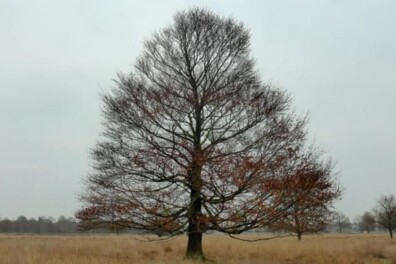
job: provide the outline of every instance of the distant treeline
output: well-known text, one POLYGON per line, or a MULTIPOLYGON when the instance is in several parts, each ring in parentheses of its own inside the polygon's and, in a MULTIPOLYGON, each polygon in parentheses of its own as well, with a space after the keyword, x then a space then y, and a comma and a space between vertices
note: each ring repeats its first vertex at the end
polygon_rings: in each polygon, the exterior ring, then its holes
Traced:
POLYGON ((38 219, 32 218, 28 219, 24 216, 19 216, 16 220, 0 219, 0 233, 26 233, 43 234, 66 233, 75 233, 79 232, 77 224, 74 218, 69 218, 61 216, 56 220, 51 217, 39 217, 38 219))
POLYGON ((0 217, 0 233, 9 233, 32 234, 72 234, 76 233, 103 234, 117 234, 124 233, 135 234, 140 233, 136 230, 130 229, 119 229, 115 227, 111 228, 100 228, 87 231, 84 231, 80 229, 77 222, 74 218, 70 217, 60 216, 57 220, 52 217, 47 217, 29 218, 29 219, 24 216, 20 216, 15 220, 11 220, 6 218, 2 219, 0 217))

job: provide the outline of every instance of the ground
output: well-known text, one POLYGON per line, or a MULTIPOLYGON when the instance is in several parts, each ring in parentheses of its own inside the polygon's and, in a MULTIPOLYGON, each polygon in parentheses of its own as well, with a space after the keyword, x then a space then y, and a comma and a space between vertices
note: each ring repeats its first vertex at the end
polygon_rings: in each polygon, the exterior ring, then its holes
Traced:
MULTIPOLYGON (((186 244, 186 237, 179 237, 171 241, 163 242, 141 242, 137 240, 137 236, 122 235, 118 236, 106 236, 102 235, 88 236, 45 236, 23 235, 0 235, 0 264, 7 264, 124 264, 181 264, 194 263, 183 260, 186 244)), ((223 235, 208 235, 204 237, 204 251, 207 256, 219 264, 268 264, 287 264, 311 263, 324 264, 328 263, 353 264, 379 263, 384 264, 396 264, 396 240, 392 241, 386 234, 355 234, 353 235, 331 235, 303 236, 303 241, 299 242, 293 237, 251 243, 234 240, 223 235)))

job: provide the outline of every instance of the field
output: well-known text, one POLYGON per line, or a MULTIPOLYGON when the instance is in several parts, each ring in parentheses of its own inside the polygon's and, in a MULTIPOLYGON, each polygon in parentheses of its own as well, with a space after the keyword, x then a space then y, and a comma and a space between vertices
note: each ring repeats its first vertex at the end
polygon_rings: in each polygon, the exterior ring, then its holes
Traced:
MULTIPOLYGON (((136 237, 126 235, 114 236, 43 236, 21 235, 0 235, 0 264, 7 264, 124 264, 128 263, 145 264, 151 263, 158 264, 185 264, 194 262, 183 260, 186 242, 186 237, 179 237, 173 240, 165 242, 141 242, 135 239, 136 237)), ((396 263, 396 242, 389 239, 385 234, 378 235, 333 235, 305 236, 300 243, 293 237, 251 243, 234 240, 222 235, 209 235, 204 238, 204 251, 207 257, 220 264, 236 264, 249 263, 253 264, 304 263, 322 264, 327 263, 341 263, 345 264, 362 263, 396 263)))

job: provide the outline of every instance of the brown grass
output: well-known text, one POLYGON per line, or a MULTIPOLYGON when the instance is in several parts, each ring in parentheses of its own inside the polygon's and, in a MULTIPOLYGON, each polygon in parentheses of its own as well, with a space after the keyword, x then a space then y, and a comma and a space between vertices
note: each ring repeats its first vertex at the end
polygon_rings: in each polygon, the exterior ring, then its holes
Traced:
MULTIPOLYGON (((146 264, 150 263, 161 264, 185 264, 194 262, 183 260, 186 243, 186 238, 182 237, 166 242, 139 242, 134 237, 126 235, 118 236, 36 236, 24 235, 20 236, 0 235, 0 264, 86 264, 90 263, 97 264, 146 264)), ((353 264, 379 263, 384 264, 396 264, 396 242, 391 240, 385 235, 343 235, 307 236, 303 237, 303 241, 299 242, 293 237, 251 243, 239 241, 220 235, 209 235, 204 238, 204 248, 205 254, 219 264, 239 264, 243 263, 258 264, 292 264, 307 263, 324 264, 328 263, 353 264)))

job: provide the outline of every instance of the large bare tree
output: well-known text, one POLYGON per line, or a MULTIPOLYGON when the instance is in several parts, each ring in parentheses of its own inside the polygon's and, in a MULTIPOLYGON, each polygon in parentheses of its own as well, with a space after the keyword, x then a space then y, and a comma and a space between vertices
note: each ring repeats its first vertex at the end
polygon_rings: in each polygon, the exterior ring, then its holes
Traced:
POLYGON ((82 197, 85 206, 77 214, 83 227, 92 228, 118 225, 122 227, 138 229, 163 235, 172 236, 186 233, 188 237, 186 257, 203 259, 202 236, 205 232, 214 231, 235 234, 264 226, 279 218, 289 205, 272 198, 274 193, 265 187, 269 179, 285 176, 287 166, 306 142, 305 118, 297 118, 290 109, 290 98, 284 91, 263 82, 256 71, 254 59, 250 55, 250 34, 243 24, 231 19, 222 17, 204 9, 196 8, 177 13, 171 25, 156 33, 145 42, 144 51, 138 59, 133 73, 119 76, 116 87, 108 94, 103 96, 104 132, 103 136, 92 151, 94 172, 87 177, 87 191, 82 197))
POLYGON ((395 230, 396 226, 396 200, 394 196, 395 195, 383 195, 378 201, 377 206, 374 211, 377 219, 377 223, 381 226, 387 229, 391 238, 393 238, 393 231, 395 230))

